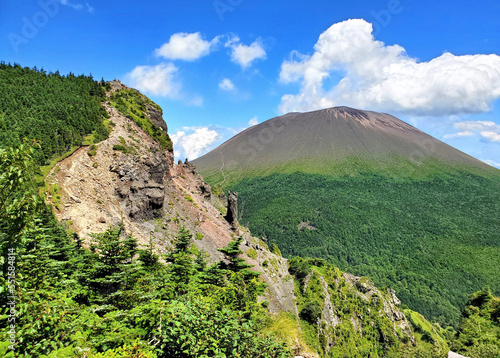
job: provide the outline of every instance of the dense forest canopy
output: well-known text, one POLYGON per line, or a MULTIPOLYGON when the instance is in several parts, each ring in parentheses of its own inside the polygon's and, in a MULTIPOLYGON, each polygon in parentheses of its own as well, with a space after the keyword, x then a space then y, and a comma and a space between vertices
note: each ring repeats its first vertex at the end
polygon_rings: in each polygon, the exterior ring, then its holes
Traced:
POLYGON ((101 103, 104 99, 105 89, 90 76, 69 74, 65 76, 58 72, 48 73, 42 69, 23 67, 17 64, 12 65, 1 62, 0 67, 0 147, 16 147, 26 139, 40 141, 42 150, 35 152, 35 162, 40 165, 46 165, 52 157, 60 155, 68 151, 73 146, 81 145, 85 137, 93 134, 93 138, 96 142, 107 137, 108 133, 104 121, 108 116, 101 103))
POLYGON ((277 244, 285 256, 317 257, 326 259, 345 271, 372 278, 377 285, 392 287, 403 302, 426 317, 445 326, 459 324, 460 312, 469 294, 489 285, 496 294, 500 294, 500 277, 497 270, 500 259, 500 222, 496 219, 500 210, 500 181, 470 174, 436 176, 423 180, 406 180, 370 174, 337 178, 321 175, 294 173, 244 179, 230 188, 239 194, 240 221, 251 229, 252 233, 277 244))

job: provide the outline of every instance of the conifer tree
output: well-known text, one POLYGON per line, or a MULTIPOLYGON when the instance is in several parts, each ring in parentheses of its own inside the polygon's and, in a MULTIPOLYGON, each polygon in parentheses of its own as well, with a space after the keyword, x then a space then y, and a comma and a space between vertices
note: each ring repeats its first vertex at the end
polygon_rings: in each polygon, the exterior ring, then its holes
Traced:
POLYGON ((229 263, 227 266, 227 269, 234 272, 239 272, 243 274, 246 281, 247 280, 260 275, 260 273, 253 271, 249 270, 253 265, 248 264, 243 258, 239 257, 243 252, 239 247, 244 237, 240 236, 234 240, 229 243, 225 248, 217 249, 221 252, 224 253, 229 263))

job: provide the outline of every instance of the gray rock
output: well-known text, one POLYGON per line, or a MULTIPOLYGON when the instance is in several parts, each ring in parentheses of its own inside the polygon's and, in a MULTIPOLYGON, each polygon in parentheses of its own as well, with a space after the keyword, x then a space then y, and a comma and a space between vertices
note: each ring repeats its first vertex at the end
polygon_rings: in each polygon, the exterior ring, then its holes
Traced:
POLYGON ((237 220, 238 213, 237 202, 237 198, 238 196, 236 192, 229 191, 228 194, 228 198, 227 213, 225 217, 226 221, 230 224, 232 229, 234 230, 238 230, 239 224, 237 220))

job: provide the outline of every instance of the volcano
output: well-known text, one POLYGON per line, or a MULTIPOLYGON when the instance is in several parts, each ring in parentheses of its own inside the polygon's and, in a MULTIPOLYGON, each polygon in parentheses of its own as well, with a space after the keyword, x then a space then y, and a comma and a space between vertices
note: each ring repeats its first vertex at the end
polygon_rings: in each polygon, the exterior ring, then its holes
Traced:
POLYGON ((319 174, 329 174, 335 176, 365 172, 374 172, 407 177, 424 176, 437 171, 455 173, 459 171, 479 173, 484 175, 498 173, 496 169, 448 145, 389 114, 358 110, 346 107, 336 107, 305 113, 291 113, 271 119, 241 132, 211 152, 197 159, 193 162, 201 173, 213 182, 229 181, 231 183, 245 177, 280 172, 284 173, 299 172, 319 174))
POLYGON ((443 325, 457 324, 460 316, 459 306, 464 304, 468 295, 487 285, 500 295, 500 234, 500 171, 446 144, 391 115, 342 107, 336 107, 307 113, 289 113, 246 129, 207 154, 193 161, 197 169, 211 185, 238 192, 239 221, 249 227, 253 233, 277 244, 286 256, 321 257, 345 270, 370 277, 378 284, 394 288, 404 304, 443 325))

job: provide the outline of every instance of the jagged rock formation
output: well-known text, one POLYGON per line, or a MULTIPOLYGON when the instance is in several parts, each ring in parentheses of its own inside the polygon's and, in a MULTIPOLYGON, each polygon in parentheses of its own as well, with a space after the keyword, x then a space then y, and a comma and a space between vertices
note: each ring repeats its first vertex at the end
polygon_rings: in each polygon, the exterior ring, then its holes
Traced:
POLYGON ((415 342, 412 327, 400 307, 401 303, 392 290, 383 291, 376 288, 369 279, 344 273, 323 261, 315 261, 311 259, 295 259, 293 266, 299 270, 295 275, 300 290, 296 291, 300 316, 315 326, 317 337, 316 347, 323 355, 327 355, 334 349, 334 357, 341 353, 345 354, 346 337, 357 344, 363 344, 363 336, 377 336, 380 344, 385 345, 395 341, 396 337, 403 338, 412 344, 415 342), (309 273, 304 277, 303 273, 307 265, 309 273))
POLYGON ((239 224, 237 219, 238 213, 237 199, 238 197, 236 192, 228 191, 228 198, 227 213, 225 217, 226 220, 231 226, 234 231, 238 231, 239 224))
POLYGON ((399 328, 405 335, 412 337, 412 329, 404 313, 400 310, 401 302, 397 297, 394 290, 389 288, 387 293, 383 294, 372 282, 365 278, 358 277, 344 272, 343 277, 345 280, 351 287, 356 288, 356 294, 366 302, 370 302, 373 300, 380 301, 383 306, 383 312, 394 324, 395 330, 399 328))

